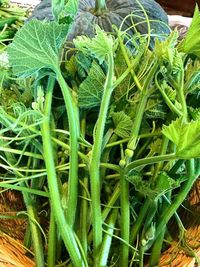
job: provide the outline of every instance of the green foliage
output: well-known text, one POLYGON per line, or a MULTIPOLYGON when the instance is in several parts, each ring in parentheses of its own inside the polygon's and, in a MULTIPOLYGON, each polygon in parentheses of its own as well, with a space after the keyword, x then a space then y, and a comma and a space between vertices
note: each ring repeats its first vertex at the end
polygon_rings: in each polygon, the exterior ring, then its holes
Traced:
POLYGON ((162 41, 162 42, 156 39, 155 45, 155 49, 154 52, 155 52, 157 57, 159 60, 160 61, 165 61, 169 63, 171 67, 172 66, 173 66, 174 61, 174 57, 176 49, 176 45, 178 41, 178 33, 175 29, 175 31, 172 31, 171 33, 165 41, 162 41))
MULTIPOLYGON (((200 173, 200 161, 199 60, 190 56, 184 51, 177 48, 178 38, 176 31, 172 32, 164 42, 156 41, 155 48, 150 51, 146 45, 146 37, 134 37, 128 41, 131 50, 123 42, 125 33, 118 30, 118 36, 112 36, 96 26, 96 35, 92 38, 80 36, 74 40, 74 47, 62 49, 68 32, 69 25, 34 20, 24 25, 16 35, 13 42, 8 48, 9 62, 12 69, 0 72, 0 118, 1 126, 0 151, 1 165, 4 171, 1 175, 5 183, 12 181, 12 188, 27 189, 29 200, 33 201, 38 214, 42 214, 41 207, 34 203, 41 203, 37 196, 48 197, 49 204, 42 205, 50 215, 48 246, 44 248, 38 234, 33 231, 33 235, 38 266, 54 266, 67 263, 76 267, 99 266, 98 258, 106 259, 105 266, 117 265, 127 267, 132 254, 129 250, 134 250, 141 266, 145 264, 143 258, 144 248, 147 257, 161 232, 163 237, 168 222, 180 206, 200 173), (59 247, 61 238, 67 252, 64 256, 58 251, 58 261, 56 261, 55 247, 59 247), (112 236, 108 235, 104 228, 107 223, 109 232, 112 236), (22 96, 28 92, 28 101, 22 96), (122 240, 119 247, 115 239, 122 240), (60 58, 66 52, 67 57, 60 58), (44 257, 43 264, 38 263, 44 257), (10 98, 5 103, 6 95, 10 98), (167 198, 170 203, 164 203, 167 198), (130 216, 130 209, 134 220, 130 216)), ((60 3, 56 11, 60 21, 64 1, 60 3)), ((77 5, 68 1, 68 9, 76 10, 77 5)), ((159 241, 159 251, 163 248, 161 239, 159 241)), ((31 202, 27 201, 27 211, 31 202)))
POLYGON ((88 75, 86 79, 80 84, 78 92, 78 103, 79 107, 86 109, 88 109, 100 106, 102 96, 104 87, 105 79, 105 75, 100 66, 94 61, 93 61, 92 65, 88 73, 88 75))
POLYGON ((130 136, 131 131, 133 122, 129 116, 124 113, 124 111, 120 111, 122 112, 113 112, 112 114, 112 118, 115 128, 114 130, 115 134, 122 138, 126 138, 130 136))
POLYGON ((126 177, 127 180, 134 185, 135 190, 146 197, 148 197, 153 200, 157 199, 168 192, 169 191, 180 186, 180 182, 182 179, 182 177, 178 179, 180 179, 180 181, 178 180, 176 181, 167 175, 167 173, 163 172, 162 172, 158 175, 156 185, 155 184, 153 189, 152 186, 150 182, 143 179, 143 175, 135 170, 134 170, 127 176, 126 177))
POLYGON ((200 14, 199 9, 197 4, 196 6, 193 18, 190 26, 187 32, 186 37, 180 44, 178 47, 179 51, 182 51, 187 54, 193 54, 197 56, 198 57, 200 57, 200 14))
POLYGON ((100 64, 102 64, 106 57, 109 53, 113 52, 114 48, 114 41, 112 37, 107 34, 102 30, 101 30, 99 26, 96 26, 95 29, 96 29, 96 33, 95 37, 91 39, 88 37, 81 35, 83 36, 78 36, 74 41, 76 48, 80 50, 90 54, 97 58, 100 64))
POLYGON ((60 63, 59 52, 68 32, 68 27, 65 25, 59 25, 55 22, 42 22, 37 20, 33 20, 23 26, 17 33, 13 42, 9 45, 8 49, 9 61, 12 66, 14 74, 18 76, 26 77, 31 75, 36 74, 43 68, 50 69, 54 70, 55 72, 59 69, 60 63))
POLYGON ((181 158, 186 159, 200 157, 200 121, 192 121, 188 123, 186 123, 182 122, 182 119, 176 119, 178 120, 172 122, 169 126, 164 126, 162 132, 165 136, 171 140, 177 146, 176 151, 176 155, 181 158))

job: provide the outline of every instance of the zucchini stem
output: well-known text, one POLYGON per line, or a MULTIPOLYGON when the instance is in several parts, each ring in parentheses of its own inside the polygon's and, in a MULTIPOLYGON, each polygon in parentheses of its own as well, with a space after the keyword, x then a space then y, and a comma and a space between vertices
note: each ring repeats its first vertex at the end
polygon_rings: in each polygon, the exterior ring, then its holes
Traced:
POLYGON ((107 115, 108 110, 111 96, 113 91, 113 84, 114 66, 113 55, 111 52, 108 56, 108 69, 107 78, 104 87, 104 91, 100 108, 99 114, 94 133, 94 142, 91 154, 91 161, 89 167, 90 178, 91 190, 91 196, 92 204, 91 202, 92 216, 93 234, 93 238, 94 252, 95 258, 97 261, 97 253, 100 248, 102 240, 102 217, 101 212, 100 191, 100 164, 102 153, 102 141, 104 136, 104 132, 107 115))
POLYGON ((66 220, 64 212, 61 203, 59 190, 56 171, 54 157, 54 152, 51 137, 50 121, 51 111, 52 95, 55 81, 51 76, 48 83, 47 90, 45 101, 44 114, 45 118, 41 125, 41 132, 43 144, 43 148, 45 164, 46 166, 48 183, 51 202, 51 204, 57 226, 66 247, 69 253, 71 259, 73 263, 74 267, 80 267, 84 266, 83 259, 78 246, 76 239, 75 234, 72 229, 72 228, 66 220))

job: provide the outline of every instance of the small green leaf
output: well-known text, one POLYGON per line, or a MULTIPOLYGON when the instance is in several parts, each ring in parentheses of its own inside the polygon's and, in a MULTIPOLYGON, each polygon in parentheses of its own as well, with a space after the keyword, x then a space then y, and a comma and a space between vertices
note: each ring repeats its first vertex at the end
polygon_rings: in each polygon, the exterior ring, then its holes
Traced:
POLYGON ((115 131, 115 134, 122 138, 126 138, 130 136, 131 131, 133 123, 133 122, 129 116, 124 113, 124 111, 119 111, 121 112, 113 112, 112 115, 113 122, 115 126, 114 133, 115 131))
POLYGON ((106 77, 100 66, 94 61, 89 72, 87 77, 81 84, 78 91, 78 101, 79 107, 84 108, 91 108, 95 107, 100 106, 102 96, 106 77))
POLYGON ((78 0, 74 1, 75 0, 68 0, 66 4, 65 5, 65 10, 68 15, 73 18, 76 14, 78 10, 78 6, 79 2, 78 0))
POLYGON ((177 120, 172 122, 169 126, 165 126, 165 125, 163 126, 162 133, 169 139, 178 146, 181 133, 181 119, 177 119, 177 120))
POLYGON ((145 111, 145 115, 147 118, 154 119, 165 119, 167 115, 166 105, 165 107, 162 102, 157 98, 157 99, 150 98, 147 103, 147 105, 145 111))
POLYGON ((196 120, 200 121, 200 108, 187 107, 189 108, 188 109, 189 113, 194 121, 198 121, 196 120))
POLYGON ((158 150, 159 152, 162 144, 162 139, 158 138, 156 140, 149 144, 148 148, 150 149, 150 154, 153 155, 157 153, 158 153, 158 150))
POLYGON ((174 60, 175 48, 178 41, 178 33, 176 30, 172 32, 171 33, 168 38, 164 41, 159 41, 157 38, 155 42, 155 47, 154 52, 157 57, 159 61, 164 61, 162 60, 169 62, 172 67, 174 60))
POLYGON ((55 22, 47 22, 35 20, 31 20, 31 21, 25 24, 16 34, 12 43, 8 46, 8 50, 9 62, 13 68, 14 75, 27 77, 32 75, 36 73, 43 68, 47 68, 51 69, 55 71, 59 68, 60 62, 59 55, 60 49, 63 43, 66 38, 68 31, 68 27, 65 25, 60 25, 55 22))
POLYGON ((200 121, 193 121, 189 123, 183 123, 181 119, 181 118, 174 121, 168 126, 164 126, 162 132, 165 136, 171 140, 177 146, 176 155, 178 157, 183 159, 187 159, 196 158, 200 157, 200 121))
POLYGON ((75 39, 74 40, 75 47, 80 50, 83 51, 90 53, 98 59, 100 64, 102 64, 106 57, 106 56, 112 52, 113 52, 114 44, 113 38, 110 36, 97 25, 95 27, 96 31, 96 33, 95 37, 91 39, 91 38, 84 36, 79 36, 75 39))
POLYGON ((172 179, 166 172, 161 172, 158 176, 156 181, 156 185, 155 187, 157 191, 164 194, 165 193, 169 190, 175 188, 179 187, 181 182, 182 182, 183 178, 182 176, 178 177, 178 179, 176 180, 172 179))
POLYGON ((142 174, 139 172, 135 170, 132 170, 126 177, 127 180, 134 185, 136 191, 137 191, 141 194, 150 198, 151 199, 155 199, 161 196, 167 192, 168 191, 175 188, 179 187, 181 182, 182 182, 183 178, 182 175, 179 179, 175 180, 170 177, 164 172, 162 172, 158 175, 157 182, 154 188, 152 188, 152 184, 148 181, 142 179, 142 174))

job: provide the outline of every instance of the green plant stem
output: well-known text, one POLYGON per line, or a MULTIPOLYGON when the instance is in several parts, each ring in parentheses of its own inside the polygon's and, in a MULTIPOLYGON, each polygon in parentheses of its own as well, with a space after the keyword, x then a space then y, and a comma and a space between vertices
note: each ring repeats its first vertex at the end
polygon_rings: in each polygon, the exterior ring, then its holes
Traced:
POLYGON ((184 200, 188 194, 195 181, 198 177, 200 173, 200 159, 197 159, 198 163, 196 169, 195 169, 194 165, 194 161, 193 159, 187 161, 187 166, 188 175, 187 173, 188 179, 183 185, 181 190, 177 196, 168 208, 165 209, 161 215, 160 219, 159 217, 159 222, 157 228, 155 238, 157 238, 162 231, 163 229, 174 214, 184 200))
POLYGON ((156 86, 159 90, 166 103, 172 112, 178 115, 178 116, 182 116, 182 112, 174 105, 168 97, 165 92, 160 86, 158 82, 158 78, 157 78, 159 73, 159 71, 155 76, 155 82, 156 86))
POLYGON ((164 161, 169 161, 177 159, 177 156, 173 153, 169 154, 162 155, 146 158, 139 159, 132 162, 127 165, 125 169, 127 173, 132 170, 138 167, 147 165, 156 163, 164 161))
POLYGON ((50 196, 52 209, 56 223, 57 223, 58 229, 61 235, 65 245, 69 253, 71 259, 73 263, 74 267, 78 267, 85 266, 76 240, 75 235, 71 227, 65 217, 64 212, 62 208, 59 190, 57 179, 55 164, 54 159, 54 152, 51 139, 50 119, 51 113, 52 94, 54 86, 54 79, 50 77, 47 89, 45 100, 45 105, 44 112, 45 118, 42 123, 41 127, 41 131, 43 144, 44 158, 47 172, 47 176, 50 196))
MULTIPOLYGON (((129 244, 130 230, 130 216, 129 197, 129 182, 125 179, 124 172, 120 175, 120 196, 121 216, 121 220, 120 218, 121 226, 121 238, 129 244)), ((129 248, 126 244, 122 243, 121 242, 120 261, 121 266, 126 267, 128 266, 129 258, 129 248)))
MULTIPOLYGON (((82 185, 81 190, 83 199, 81 200, 80 207, 80 239, 84 252, 87 258, 88 245, 87 241, 88 231, 88 202, 86 198, 88 197, 88 183, 89 185, 88 171, 87 173, 85 169, 82 175, 82 185)), ((81 133, 81 137, 85 139, 86 125, 86 113, 87 112, 83 111, 80 125, 81 133)), ((85 147, 84 146, 80 146, 82 153, 85 153, 86 151, 85 147)), ((83 159, 82 159, 83 161, 85 160, 83 159)))
POLYGON ((134 151, 136 147, 137 142, 140 129, 143 117, 145 110, 146 105, 148 98, 148 92, 149 86, 155 73, 157 69, 158 65, 157 60, 152 67, 143 85, 141 92, 140 101, 137 108, 137 112, 135 117, 134 120, 130 139, 127 145, 127 148, 125 152, 126 157, 125 158, 126 163, 129 163, 132 157, 133 157, 134 151))
POLYGON ((148 211, 151 204, 151 200, 149 199, 147 199, 144 204, 137 218, 131 231, 130 239, 130 243, 133 244, 135 241, 137 237, 137 235, 142 225, 142 223, 143 223, 148 211))
POLYGON ((180 85, 176 89, 179 99, 180 102, 182 107, 182 114, 184 122, 187 122, 188 116, 187 110, 187 106, 186 99, 184 93, 184 70, 182 70, 180 81, 180 85))
POLYGON ((38 267, 39 266, 44 267, 45 265, 44 259, 43 248, 42 242, 41 233, 38 227, 33 220, 38 221, 37 212, 35 206, 35 201, 33 201, 31 195, 28 193, 24 193, 23 191, 23 196, 26 207, 28 214, 30 226, 32 241, 35 254, 35 261, 38 267))
POLYGON ((118 211, 116 208, 115 210, 113 210, 109 218, 108 219, 107 226, 108 224, 107 230, 108 234, 106 234, 103 240, 100 252, 99 261, 99 267, 104 267, 108 266, 107 264, 108 258, 110 251, 112 239, 114 231, 114 229, 117 217, 118 211))
POLYGON ((70 164, 69 175, 68 184, 67 207, 67 220, 69 225, 73 226, 75 220, 77 204, 78 196, 78 143, 79 123, 78 118, 77 111, 74 106, 74 100, 71 94, 70 89, 66 83, 61 73, 59 71, 57 74, 57 79, 61 88, 61 89, 66 107, 68 119, 70 136, 70 164))
MULTIPOLYGON (((118 182, 115 187, 114 191, 112 195, 108 201, 107 205, 105 207, 102 212, 102 221, 104 222, 108 216, 108 215, 112 209, 114 205, 118 199, 120 195, 120 185, 118 182)), ((92 239, 92 231, 90 231, 88 238, 88 244, 90 244, 92 239)))
MULTIPOLYGON (((85 255, 87 255, 87 250, 88 246, 87 242, 88 230, 88 201, 86 199, 82 199, 81 203, 80 212, 80 239, 85 255)), ((88 177, 84 177, 83 179, 83 183, 86 188, 88 188, 88 177)), ((82 192, 82 196, 86 198, 87 197, 87 193, 84 187, 83 186, 82 192)))
POLYGON ((51 209, 50 220, 49 226, 48 239, 48 245, 47 262, 47 266, 50 267, 55 267, 56 256, 57 254, 56 237, 57 234, 56 229, 56 225, 54 216, 53 211, 53 209, 51 209))
MULTIPOLYGON (((105 144, 105 147, 104 152, 102 158, 102 162, 111 162, 111 160, 109 160, 110 156, 110 154, 112 147, 107 148, 105 144)), ((114 133, 113 133, 109 140, 109 143, 115 142, 118 138, 118 136, 114 133)), ((105 177, 107 169, 106 168, 102 168, 104 169, 101 169, 101 183, 105 177)))
POLYGON ((137 87, 141 92, 142 90, 142 86, 139 80, 138 79, 137 75, 136 75, 132 65, 129 59, 129 56, 128 56, 126 48, 123 42, 123 39, 122 39, 119 31, 117 31, 118 38, 121 50, 124 58, 128 67, 129 70, 130 68, 130 72, 135 83, 137 87))
POLYGON ((91 202, 92 216, 93 236, 94 256, 97 261, 98 251, 101 245, 102 239, 102 218, 101 213, 100 190, 100 163, 102 152, 102 143, 107 115, 108 110, 111 96, 113 91, 113 80, 114 68, 113 55, 111 52, 108 56, 108 71, 106 81, 104 86, 104 90, 98 118, 94 135, 94 141, 92 150, 91 155, 91 159, 89 167, 90 180, 91 190, 91 196, 92 204, 91 202))
MULTIPOLYGON (((155 167, 153 175, 151 180, 154 184, 156 180, 159 173, 159 172, 163 167, 164 162, 161 162, 161 161, 157 163, 155 167)), ((161 155, 166 154, 168 145, 169 139, 164 136, 163 138, 161 147, 160 152, 159 154, 161 155)))
POLYGON ((156 240, 155 241, 155 242, 151 251, 151 253, 149 261, 149 267, 153 267, 158 266, 159 261, 161 253, 162 246, 165 233, 165 227, 158 236, 156 240))

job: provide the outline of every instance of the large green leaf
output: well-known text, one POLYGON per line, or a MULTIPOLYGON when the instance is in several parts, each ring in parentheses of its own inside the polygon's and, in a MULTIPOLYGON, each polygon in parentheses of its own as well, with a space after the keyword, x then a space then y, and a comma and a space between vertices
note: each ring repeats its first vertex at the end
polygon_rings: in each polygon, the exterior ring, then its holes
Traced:
POLYGON ((91 38, 84 36, 79 36, 75 39, 74 40, 75 47, 78 48, 78 49, 89 53, 96 57, 99 61, 100 64, 103 63, 103 62, 108 54, 112 53, 114 48, 114 41, 112 37, 110 36, 105 32, 97 25, 96 24, 95 30, 96 28, 96 33, 95 37, 91 39, 91 38))
POLYGON ((13 42, 9 45, 8 50, 9 61, 13 69, 15 75, 27 77, 37 72, 43 68, 49 68, 55 71, 59 68, 60 61, 59 56, 60 49, 67 35, 68 31, 68 26, 64 25, 60 25, 55 22, 43 22, 36 20, 32 20, 23 26, 16 34, 13 42))
POLYGON ((79 87, 78 94, 78 103, 80 107, 85 108, 91 108, 95 107, 100 106, 102 96, 106 77, 100 66, 95 62, 93 62, 90 70, 87 77, 81 84, 79 87))
POLYGON ((162 132, 165 136, 171 140, 177 146, 176 150, 176 154, 178 158, 187 159, 196 158, 200 157, 200 121, 193 121, 189 123, 183 123, 181 119, 177 119, 177 120, 172 122, 169 126, 164 126, 162 132))

